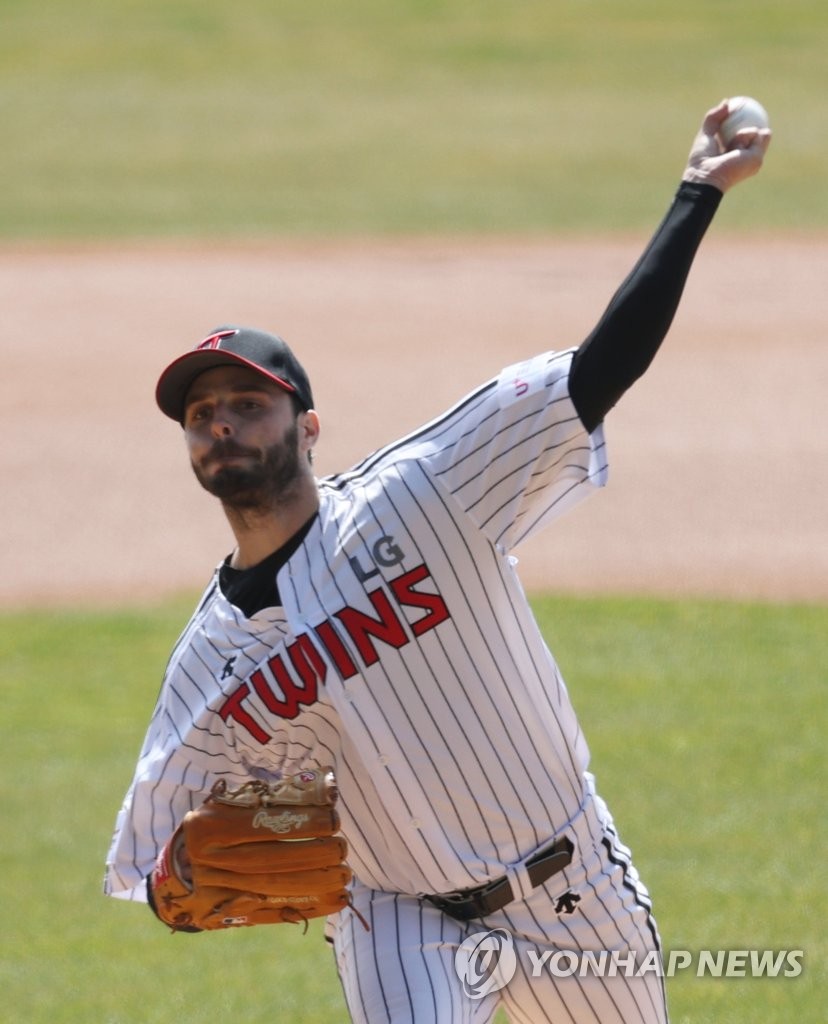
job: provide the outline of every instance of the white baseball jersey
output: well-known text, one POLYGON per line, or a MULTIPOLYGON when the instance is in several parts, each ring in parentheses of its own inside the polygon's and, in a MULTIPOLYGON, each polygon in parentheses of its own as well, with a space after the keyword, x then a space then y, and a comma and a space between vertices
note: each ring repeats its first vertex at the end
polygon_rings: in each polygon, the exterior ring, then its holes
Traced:
POLYGON ((365 887, 401 893, 440 893, 484 883, 536 849, 577 817, 585 798, 588 751, 559 671, 539 632, 515 573, 510 550, 606 480, 606 464, 602 430, 586 435, 568 395, 568 373, 572 352, 550 353, 505 370, 437 420, 374 454, 347 473, 319 480, 320 510, 308 534, 277 575, 281 604, 247 618, 221 594, 216 574, 173 652, 131 786, 120 813, 108 860, 106 891, 115 896, 144 899, 144 881, 164 843, 187 811, 201 803, 218 778, 230 784, 333 764, 341 793, 338 806, 355 876, 365 887))

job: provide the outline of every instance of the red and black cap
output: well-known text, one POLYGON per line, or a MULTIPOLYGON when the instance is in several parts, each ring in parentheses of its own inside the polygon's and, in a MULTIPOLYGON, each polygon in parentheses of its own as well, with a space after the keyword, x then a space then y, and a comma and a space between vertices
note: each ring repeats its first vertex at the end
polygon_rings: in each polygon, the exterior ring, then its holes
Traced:
POLYGON ((295 396, 304 410, 313 409, 313 398, 307 374, 284 340, 277 336, 258 330, 245 327, 227 326, 218 328, 189 352, 173 361, 161 374, 156 389, 156 401, 162 412, 179 423, 183 422, 185 397, 195 378, 205 371, 224 365, 241 365, 257 371, 295 396))

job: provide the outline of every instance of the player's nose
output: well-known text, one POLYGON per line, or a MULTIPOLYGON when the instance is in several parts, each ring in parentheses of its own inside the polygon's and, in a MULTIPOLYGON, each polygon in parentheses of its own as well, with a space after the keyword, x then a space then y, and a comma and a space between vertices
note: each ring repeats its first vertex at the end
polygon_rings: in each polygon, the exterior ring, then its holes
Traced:
POLYGON ((233 433, 232 421, 228 410, 224 407, 218 406, 215 410, 210 424, 212 433, 215 438, 225 438, 231 436, 233 433))

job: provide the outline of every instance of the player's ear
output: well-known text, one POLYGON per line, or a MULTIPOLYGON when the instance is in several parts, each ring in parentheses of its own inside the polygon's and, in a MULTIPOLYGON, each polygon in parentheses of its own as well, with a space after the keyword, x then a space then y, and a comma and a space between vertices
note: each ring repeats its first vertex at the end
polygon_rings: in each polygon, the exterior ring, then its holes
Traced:
POLYGON ((320 432, 320 423, 318 415, 315 410, 311 409, 300 413, 297 420, 300 447, 303 452, 310 452, 316 444, 318 440, 320 432))

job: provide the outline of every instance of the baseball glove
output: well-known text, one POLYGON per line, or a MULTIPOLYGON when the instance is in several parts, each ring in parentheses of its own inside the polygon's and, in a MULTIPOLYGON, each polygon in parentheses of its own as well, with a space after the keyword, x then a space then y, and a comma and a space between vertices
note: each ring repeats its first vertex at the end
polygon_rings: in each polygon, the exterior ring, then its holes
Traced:
POLYGON ((203 931, 268 923, 295 922, 335 913, 351 904, 347 887, 353 875, 345 862, 348 848, 344 839, 336 835, 340 821, 334 806, 338 794, 331 768, 314 771, 305 771, 272 784, 252 781, 231 792, 220 780, 202 806, 188 813, 160 854, 149 880, 150 901, 158 917, 175 931, 203 931))

